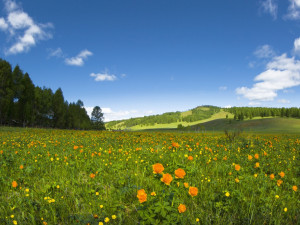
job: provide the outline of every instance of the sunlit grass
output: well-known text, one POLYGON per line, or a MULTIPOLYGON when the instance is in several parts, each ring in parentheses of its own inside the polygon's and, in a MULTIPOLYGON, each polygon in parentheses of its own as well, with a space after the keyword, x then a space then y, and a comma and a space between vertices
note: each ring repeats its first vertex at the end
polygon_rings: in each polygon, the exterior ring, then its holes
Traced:
POLYGON ((299 135, 266 135, 242 134, 230 142, 223 134, 120 132, 106 132, 30 129, 0 128, 0 224, 84 224, 163 224, 296 224, 299 220, 299 158, 300 142, 299 135), (159 163, 158 167, 152 166, 159 163))

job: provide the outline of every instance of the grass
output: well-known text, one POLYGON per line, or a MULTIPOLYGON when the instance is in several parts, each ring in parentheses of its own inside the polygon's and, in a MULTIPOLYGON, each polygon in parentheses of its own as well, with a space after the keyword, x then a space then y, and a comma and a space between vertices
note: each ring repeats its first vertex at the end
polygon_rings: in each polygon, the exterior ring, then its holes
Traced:
MULTIPOLYGON (((128 128, 129 130, 133 131, 137 131, 155 129, 173 129, 177 128, 179 124, 181 124, 186 127, 188 126, 192 126, 201 123, 203 123, 218 119, 225 118, 226 118, 226 115, 228 115, 228 118, 233 118, 233 114, 225 112, 222 110, 219 112, 214 114, 209 118, 208 119, 191 122, 189 123, 190 122, 179 121, 175 123, 163 124, 156 124, 152 126, 144 126, 138 125, 128 128)), ((189 114, 187 113, 183 115, 187 116, 189 114)), ((187 112, 189 112, 188 110, 187 112)))
POLYGON ((0 128, 0 224, 86 224, 97 225, 103 223, 112 224, 296 224, 300 221, 299 200, 299 189, 300 177, 299 162, 300 142, 298 134, 257 134, 241 133, 231 140, 222 133, 216 134, 144 132, 109 132, 8 128, 0 128), (158 162, 164 173, 155 169, 158 162), (180 168, 185 171, 179 175, 175 172, 180 168))
POLYGON ((251 120, 240 121, 221 119, 214 120, 199 124, 191 127, 190 130, 199 130, 202 126, 208 131, 214 131, 235 130, 239 130, 247 132, 273 133, 300 133, 300 119, 290 118, 255 118, 251 120))

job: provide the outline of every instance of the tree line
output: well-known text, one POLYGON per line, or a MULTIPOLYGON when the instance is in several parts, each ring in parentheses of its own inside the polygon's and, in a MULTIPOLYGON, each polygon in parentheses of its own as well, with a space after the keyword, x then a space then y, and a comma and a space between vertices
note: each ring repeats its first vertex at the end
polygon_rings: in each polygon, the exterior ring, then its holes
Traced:
POLYGON ((254 117, 263 117, 261 118, 273 116, 274 117, 285 117, 300 118, 300 108, 293 107, 291 108, 283 108, 285 107, 279 108, 258 107, 234 107, 225 109, 224 110, 233 114, 234 114, 234 119, 237 120, 251 119, 254 117))
POLYGON ((105 129, 103 114, 101 109, 99 106, 95 106, 90 119, 82 101, 80 99, 76 102, 69 102, 65 100, 61 88, 59 88, 54 92, 49 88, 44 87, 42 88, 34 85, 28 73, 24 73, 17 64, 13 69, 9 62, 0 59, 0 125, 27 127, 42 127, 68 129, 96 129, 101 130, 105 129))

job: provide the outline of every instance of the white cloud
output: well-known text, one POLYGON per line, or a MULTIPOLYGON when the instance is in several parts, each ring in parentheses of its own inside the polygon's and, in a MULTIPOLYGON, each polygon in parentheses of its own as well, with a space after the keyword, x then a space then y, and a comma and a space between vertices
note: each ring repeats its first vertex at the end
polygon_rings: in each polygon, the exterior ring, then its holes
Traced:
POLYGON ((279 99, 278 101, 279 103, 288 104, 290 103, 290 101, 285 99, 279 99))
POLYGON ((260 46, 254 51, 254 55, 258 58, 270 58, 276 55, 275 54, 275 53, 272 47, 268 45, 262 45, 264 46, 260 46))
POLYGON ((48 28, 52 28, 54 26, 50 23, 44 24, 39 24, 34 21, 15 1, 11 0, 4 0, 5 4, 5 9, 7 13, 6 21, 4 18, 0 18, 0 29, 4 31, 9 31, 11 38, 14 42, 10 48, 6 52, 6 54, 16 54, 29 51, 31 47, 35 46, 38 41, 48 39, 52 37, 51 33, 47 31, 48 28))
POLYGON ((87 50, 82 50, 84 51, 81 51, 78 55, 74 57, 68 58, 65 59, 65 63, 68 65, 77 66, 83 66, 84 64, 84 59, 87 59, 87 57, 92 55, 93 53, 87 50))
POLYGON ((297 55, 298 54, 300 53, 300 38, 296 38, 298 39, 295 39, 294 44, 294 51, 297 55))
POLYGON ((96 73, 98 74, 92 73, 90 75, 91 77, 95 77, 95 79, 93 80, 98 81, 114 81, 118 78, 113 74, 108 74, 108 72, 106 71, 102 73, 96 73))
POLYGON ((56 48, 58 49, 50 49, 46 50, 49 52, 49 57, 52 57, 63 58, 64 56, 63 52, 61 48, 56 48))
POLYGON ((278 6, 277 3, 276 4, 274 0, 265 0, 261 2, 261 7, 262 7, 264 12, 267 13, 269 13, 273 18, 274 19, 278 18, 277 17, 278 6))
POLYGON ((221 91, 226 91, 227 90, 227 86, 220 86, 219 89, 221 91))
MULTIPOLYGON (((128 119, 130 118, 148 116, 148 115, 152 115, 155 113, 151 110, 147 111, 129 110, 125 110, 115 111, 110 108, 104 107, 105 108, 101 108, 104 115, 104 121, 106 122, 116 120, 128 119)), ((91 116, 92 111, 94 107, 85 107, 86 110, 89 116, 91 116)))
POLYGON ((266 71, 262 72, 262 73, 255 77, 254 81, 256 81, 252 88, 244 87, 240 87, 236 89, 236 93, 243 96, 251 101, 273 101, 276 96, 277 98, 277 91, 282 90, 300 85, 300 61, 295 59, 294 57, 288 58, 286 54, 283 55, 275 57, 268 63, 266 67, 266 71))
POLYGON ((3 30, 7 30, 8 26, 8 25, 5 20, 4 18, 0 18, 0 29, 3 30))
POLYGON ((289 0, 290 2, 290 4, 288 8, 288 12, 286 16, 285 17, 285 18, 293 20, 297 20, 300 19, 300 0, 289 0))

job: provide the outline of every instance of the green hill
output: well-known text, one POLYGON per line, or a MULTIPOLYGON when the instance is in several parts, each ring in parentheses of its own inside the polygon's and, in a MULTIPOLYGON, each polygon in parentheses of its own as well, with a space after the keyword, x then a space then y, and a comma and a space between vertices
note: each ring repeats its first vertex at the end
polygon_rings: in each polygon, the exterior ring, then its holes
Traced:
POLYGON ((229 118, 233 118, 233 114, 226 112, 222 109, 218 107, 212 106, 200 106, 193 109, 186 111, 182 112, 176 111, 178 112, 169 112, 159 115, 146 116, 137 118, 133 118, 126 120, 112 121, 105 124, 107 129, 120 130, 130 129, 131 130, 157 129, 166 128, 176 128, 180 124, 184 126, 191 126, 197 124, 201 122, 205 122, 214 119, 226 118, 227 114, 229 118))
POLYGON ((300 119, 296 118, 286 118, 276 117, 274 118, 262 118, 249 120, 239 121, 238 120, 218 119, 202 123, 192 126, 185 130, 196 131, 216 131, 233 130, 237 130, 249 132, 273 133, 300 133, 300 119))
POLYGON ((106 123, 106 128, 114 130, 127 130, 136 131, 147 130, 174 131, 178 130, 183 131, 210 132, 223 132, 227 130, 231 131, 236 130, 250 132, 273 133, 300 133, 300 119, 299 115, 300 109, 294 108, 287 109, 283 108, 260 108, 236 107, 229 109, 224 109, 213 106, 201 106, 190 110, 182 112, 170 112, 159 115, 148 116, 137 118, 132 118, 127 120, 113 121, 106 123))

